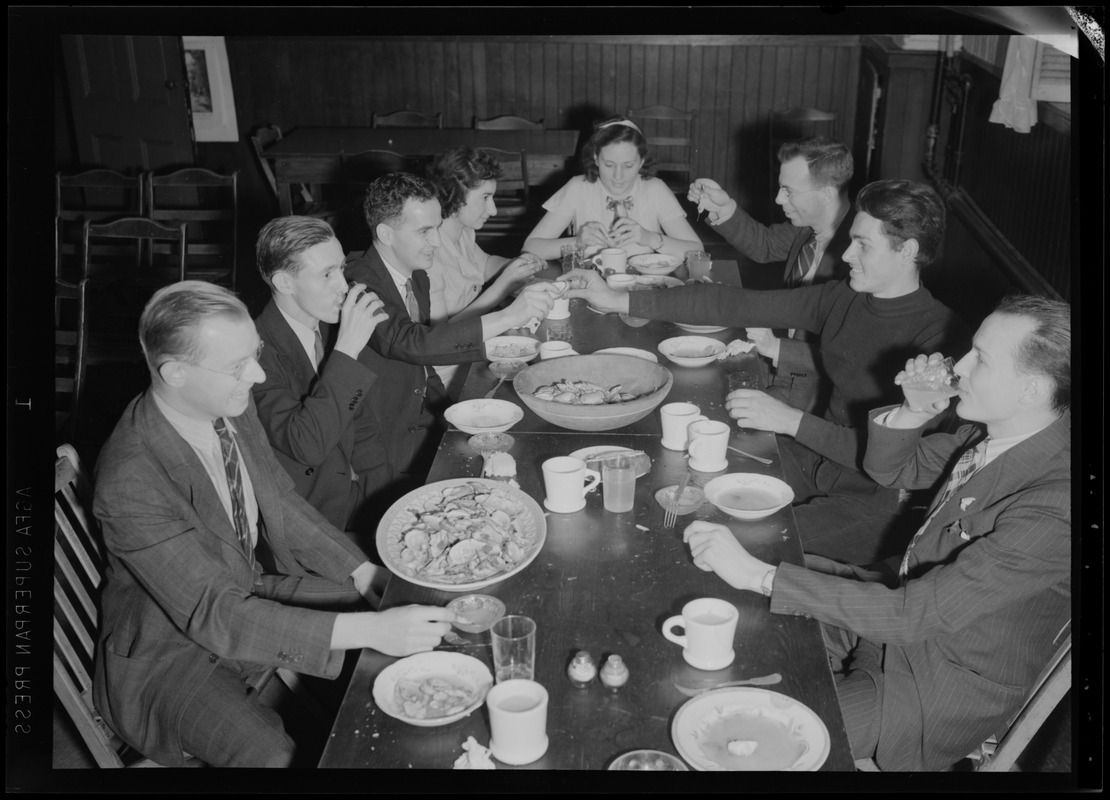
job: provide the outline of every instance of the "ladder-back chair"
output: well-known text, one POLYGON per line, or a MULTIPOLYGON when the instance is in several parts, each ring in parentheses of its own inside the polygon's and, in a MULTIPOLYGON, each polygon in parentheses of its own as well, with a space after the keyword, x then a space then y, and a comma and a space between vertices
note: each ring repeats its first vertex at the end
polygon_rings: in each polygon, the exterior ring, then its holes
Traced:
POLYGON ((55 320, 55 391, 56 435, 64 441, 72 441, 77 430, 85 376, 87 347, 86 300, 87 279, 74 284, 55 278, 54 314, 55 320))
POLYGON ((80 280, 82 229, 85 221, 102 222, 129 216, 143 215, 142 204, 141 175, 129 176, 110 169, 94 169, 70 175, 59 172, 55 174, 55 276, 74 282, 80 280))
POLYGON ((495 148, 481 147, 477 149, 496 159, 501 166, 501 176, 498 180, 494 200, 498 214, 489 218, 477 234, 484 237, 503 237, 527 234, 530 208, 530 190, 526 150, 510 151, 495 148))
POLYGON ((658 177, 666 182, 675 194, 685 198, 693 177, 693 143, 694 113, 663 105, 655 105, 636 109, 627 109, 627 117, 641 128, 649 149, 649 153, 655 160, 655 170, 658 177))

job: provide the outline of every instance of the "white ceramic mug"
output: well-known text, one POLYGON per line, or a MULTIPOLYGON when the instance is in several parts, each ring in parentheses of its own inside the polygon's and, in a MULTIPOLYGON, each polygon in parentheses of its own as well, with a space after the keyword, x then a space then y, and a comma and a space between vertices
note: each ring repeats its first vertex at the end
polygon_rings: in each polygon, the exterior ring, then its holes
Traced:
POLYGON ((568 318, 570 314, 569 309, 569 298, 565 297, 555 298, 551 311, 547 315, 547 319, 553 319, 555 320, 568 318))
POLYGON ((671 617, 663 623, 662 632, 665 638, 683 647, 683 657, 690 665, 703 670, 718 670, 728 666, 736 658, 733 646, 739 611, 731 603, 715 598, 700 598, 688 602, 683 608, 681 615, 671 617), (674 634, 673 628, 684 627, 685 635, 674 634))
POLYGON ((729 425, 723 422, 703 419, 690 424, 688 428, 688 450, 690 467, 696 471, 716 472, 727 468, 727 447, 731 429, 729 425))
POLYGON ((569 341, 551 340, 540 343, 539 350, 539 358, 542 360, 578 354, 573 349, 569 341))
POLYGON ((490 749, 494 757, 506 764, 513 765, 529 764, 541 758, 547 750, 549 741, 546 732, 548 693, 543 686, 532 680, 514 679, 497 684, 488 691, 485 702, 489 713, 490 725, 490 749))
POLYGON ((627 252, 621 248, 605 248, 591 259, 593 264, 604 272, 610 270, 623 273, 627 271, 627 252))
POLYGON ((601 477, 599 472, 588 468, 583 460, 569 456, 547 459, 542 465, 546 494, 544 505, 548 510, 557 513, 573 513, 583 508, 586 502, 585 495, 594 490, 600 481, 601 477))
POLYGON ((686 450, 688 441, 688 428, 693 422, 707 419, 696 405, 684 402, 676 402, 663 405, 660 409, 662 428, 662 447, 673 450, 686 450))

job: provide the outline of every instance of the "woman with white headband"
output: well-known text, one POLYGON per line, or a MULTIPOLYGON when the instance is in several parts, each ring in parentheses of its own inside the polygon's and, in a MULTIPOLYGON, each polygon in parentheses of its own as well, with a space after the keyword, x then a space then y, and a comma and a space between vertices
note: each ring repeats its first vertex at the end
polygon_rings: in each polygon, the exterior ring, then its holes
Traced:
POLYGON ((594 133, 584 147, 581 159, 584 175, 574 177, 542 205, 548 211, 527 238, 523 249, 548 260, 558 260, 562 244, 575 242, 588 248, 621 247, 631 255, 652 252, 660 252, 681 256, 687 251, 704 249, 672 192, 663 181, 653 177, 645 139, 637 125, 622 117, 614 117, 595 125, 594 133))

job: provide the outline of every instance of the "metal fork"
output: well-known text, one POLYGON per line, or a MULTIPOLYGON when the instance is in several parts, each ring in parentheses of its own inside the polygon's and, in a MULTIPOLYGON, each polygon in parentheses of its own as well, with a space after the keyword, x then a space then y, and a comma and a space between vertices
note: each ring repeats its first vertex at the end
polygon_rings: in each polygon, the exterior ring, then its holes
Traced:
POLYGON ((680 499, 687 487, 691 478, 691 474, 688 470, 677 488, 665 514, 664 521, 664 527, 673 528, 677 520, 678 510, 680 506, 680 499))

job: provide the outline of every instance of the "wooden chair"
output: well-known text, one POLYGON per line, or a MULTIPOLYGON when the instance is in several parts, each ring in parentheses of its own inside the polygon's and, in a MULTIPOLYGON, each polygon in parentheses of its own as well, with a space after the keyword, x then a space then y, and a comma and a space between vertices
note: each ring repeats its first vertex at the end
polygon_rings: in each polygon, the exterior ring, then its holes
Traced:
POLYGON ((784 110, 774 111, 769 115, 768 128, 770 185, 770 209, 773 214, 776 207, 774 200, 778 192, 779 163, 777 156, 779 148, 787 141, 818 136, 837 137, 837 113, 813 108, 798 107, 784 110))
POLYGON ((484 237, 503 237, 527 234, 530 209, 529 177, 526 150, 508 151, 495 148, 482 147, 477 149, 497 159, 500 164, 502 173, 498 180, 494 201, 497 208, 497 215, 489 218, 477 234, 484 237))
MULTIPOLYGON (((225 175, 201 168, 190 167, 165 175, 147 174, 144 192, 145 213, 153 220, 170 224, 185 223, 190 227, 186 255, 186 277, 223 283, 234 291, 237 283, 238 231, 238 171, 225 175)), ((167 252, 164 248, 160 250, 156 244, 156 252, 167 252)))
POLYGON ((80 280, 82 228, 85 221, 101 222, 128 216, 142 216, 141 176, 127 176, 110 169, 93 169, 69 176, 58 171, 55 176, 55 276, 75 282, 80 280))
POLYGON ((655 105, 637 109, 628 109, 626 116, 640 127, 646 140, 650 153, 656 160, 655 168, 657 176, 664 180, 675 193, 685 198, 693 178, 692 166, 694 113, 663 105, 655 105))
POLYGON ((375 111, 372 115, 372 128, 443 128, 442 112, 430 115, 419 112, 406 110, 401 110, 385 114, 380 114, 375 111))
POLYGON ((509 115, 503 115, 483 120, 475 117, 474 126, 475 130, 543 130, 545 124, 542 119, 534 122, 519 116, 509 115))
POLYGON ((87 279, 75 284, 56 278, 54 307, 55 317, 55 387, 56 435, 65 441, 72 441, 77 430, 85 375, 87 346, 86 337, 86 295, 87 279))
MULTIPOLYGON (((280 126, 267 124, 255 127, 249 138, 256 161, 273 194, 275 201, 278 200, 279 188, 269 159, 265 153, 272 145, 282 140, 283 136, 280 126)), ((299 184, 295 189, 293 214, 321 218, 333 224, 341 212, 338 207, 315 198, 307 185, 299 184)))

